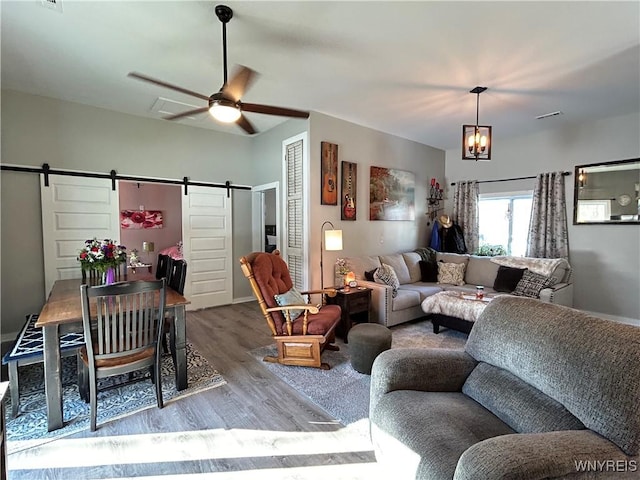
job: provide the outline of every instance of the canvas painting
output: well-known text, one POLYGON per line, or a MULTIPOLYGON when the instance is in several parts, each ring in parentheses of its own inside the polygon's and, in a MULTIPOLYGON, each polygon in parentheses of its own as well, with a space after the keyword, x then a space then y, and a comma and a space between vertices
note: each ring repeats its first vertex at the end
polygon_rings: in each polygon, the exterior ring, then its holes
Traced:
POLYGON ((415 175, 411 172, 401 170, 370 166, 370 205, 369 220, 391 220, 395 221, 406 220, 414 221, 415 217, 415 175))
POLYGON ((342 161, 342 168, 341 175, 342 179, 341 200, 342 204, 341 217, 342 220, 355 221, 357 212, 356 202, 357 194, 357 163, 342 161))
POLYGON ((151 210, 122 210, 120 213, 120 224, 122 229, 154 229, 163 228, 163 216, 161 211, 151 210))
POLYGON ((321 188, 321 205, 337 205, 338 194, 337 185, 338 153, 338 145, 327 142, 321 142, 321 179, 322 183, 321 188))

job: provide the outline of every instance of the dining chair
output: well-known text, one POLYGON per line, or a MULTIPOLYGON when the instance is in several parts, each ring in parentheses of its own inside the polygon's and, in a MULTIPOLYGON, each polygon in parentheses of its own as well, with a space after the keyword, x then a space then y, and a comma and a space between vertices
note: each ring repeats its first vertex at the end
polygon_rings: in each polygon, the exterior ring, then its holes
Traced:
MULTIPOLYGON (((183 296, 186 278, 187 266, 187 262, 184 260, 176 260, 170 258, 169 269, 167 275, 167 283, 170 288, 183 296)), ((167 335, 169 335, 172 355, 175 355, 175 340, 172 325, 174 315, 166 314, 163 329, 162 347, 164 353, 168 353, 169 349, 167 343, 167 335)))
POLYGON ((156 279, 167 278, 171 267, 170 267, 173 259, 168 255, 164 254, 159 254, 158 257, 156 271, 156 279))
POLYGON ((162 390, 160 368, 160 345, 162 334, 161 321, 164 317, 166 294, 166 279, 150 281, 122 282, 109 285, 95 286, 81 285, 82 316, 85 345, 79 352, 78 384, 81 392, 81 397, 90 401, 90 431, 96 431, 98 379, 124 374, 147 368, 151 369, 151 380, 154 382, 158 408, 163 408, 162 390))

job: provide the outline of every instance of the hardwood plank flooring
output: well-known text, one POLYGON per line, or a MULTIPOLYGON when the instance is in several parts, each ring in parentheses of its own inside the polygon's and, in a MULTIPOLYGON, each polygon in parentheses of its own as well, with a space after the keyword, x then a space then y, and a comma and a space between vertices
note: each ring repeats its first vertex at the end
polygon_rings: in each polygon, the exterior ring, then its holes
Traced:
POLYGON ((187 338, 226 379, 226 385, 166 404, 164 409, 152 408, 103 425, 95 432, 82 432, 9 456, 9 480, 140 478, 184 478, 189 475, 213 479, 360 478, 380 478, 364 423, 346 427, 336 422, 325 412, 267 370, 248 351, 271 343, 266 324, 255 302, 250 302, 187 313, 187 338))

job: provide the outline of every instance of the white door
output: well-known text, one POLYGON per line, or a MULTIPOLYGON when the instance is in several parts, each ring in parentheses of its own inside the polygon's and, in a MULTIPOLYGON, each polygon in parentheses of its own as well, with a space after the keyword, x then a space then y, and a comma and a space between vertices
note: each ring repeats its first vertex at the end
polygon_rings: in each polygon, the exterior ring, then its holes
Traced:
POLYGON ((55 281, 59 279, 81 278, 81 269, 77 257, 79 251, 84 245, 85 240, 94 238, 119 240, 119 225, 118 192, 112 189, 111 180, 103 179, 56 175, 49 175, 49 186, 44 186, 44 175, 41 175, 41 197, 46 294, 50 292, 55 281))
POLYGON ((232 267, 232 197, 227 198, 227 190, 220 188, 189 186, 187 195, 182 197, 183 239, 183 254, 187 263, 187 273, 184 296, 191 301, 189 309, 198 309, 233 303, 232 267))

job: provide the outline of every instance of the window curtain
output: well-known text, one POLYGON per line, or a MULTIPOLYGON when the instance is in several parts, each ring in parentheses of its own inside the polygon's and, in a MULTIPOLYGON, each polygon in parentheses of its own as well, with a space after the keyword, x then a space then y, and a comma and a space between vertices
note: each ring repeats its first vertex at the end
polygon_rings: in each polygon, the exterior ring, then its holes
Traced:
POLYGON ((569 254, 565 191, 565 182, 563 172, 537 174, 533 197, 526 254, 529 257, 548 258, 568 258, 569 254))
POLYGON ((479 236, 479 207, 478 209, 479 196, 478 181, 460 181, 456 183, 456 187, 454 193, 454 202, 452 218, 453 222, 459 225, 463 232, 463 235, 468 253, 473 253, 478 250, 479 236))

